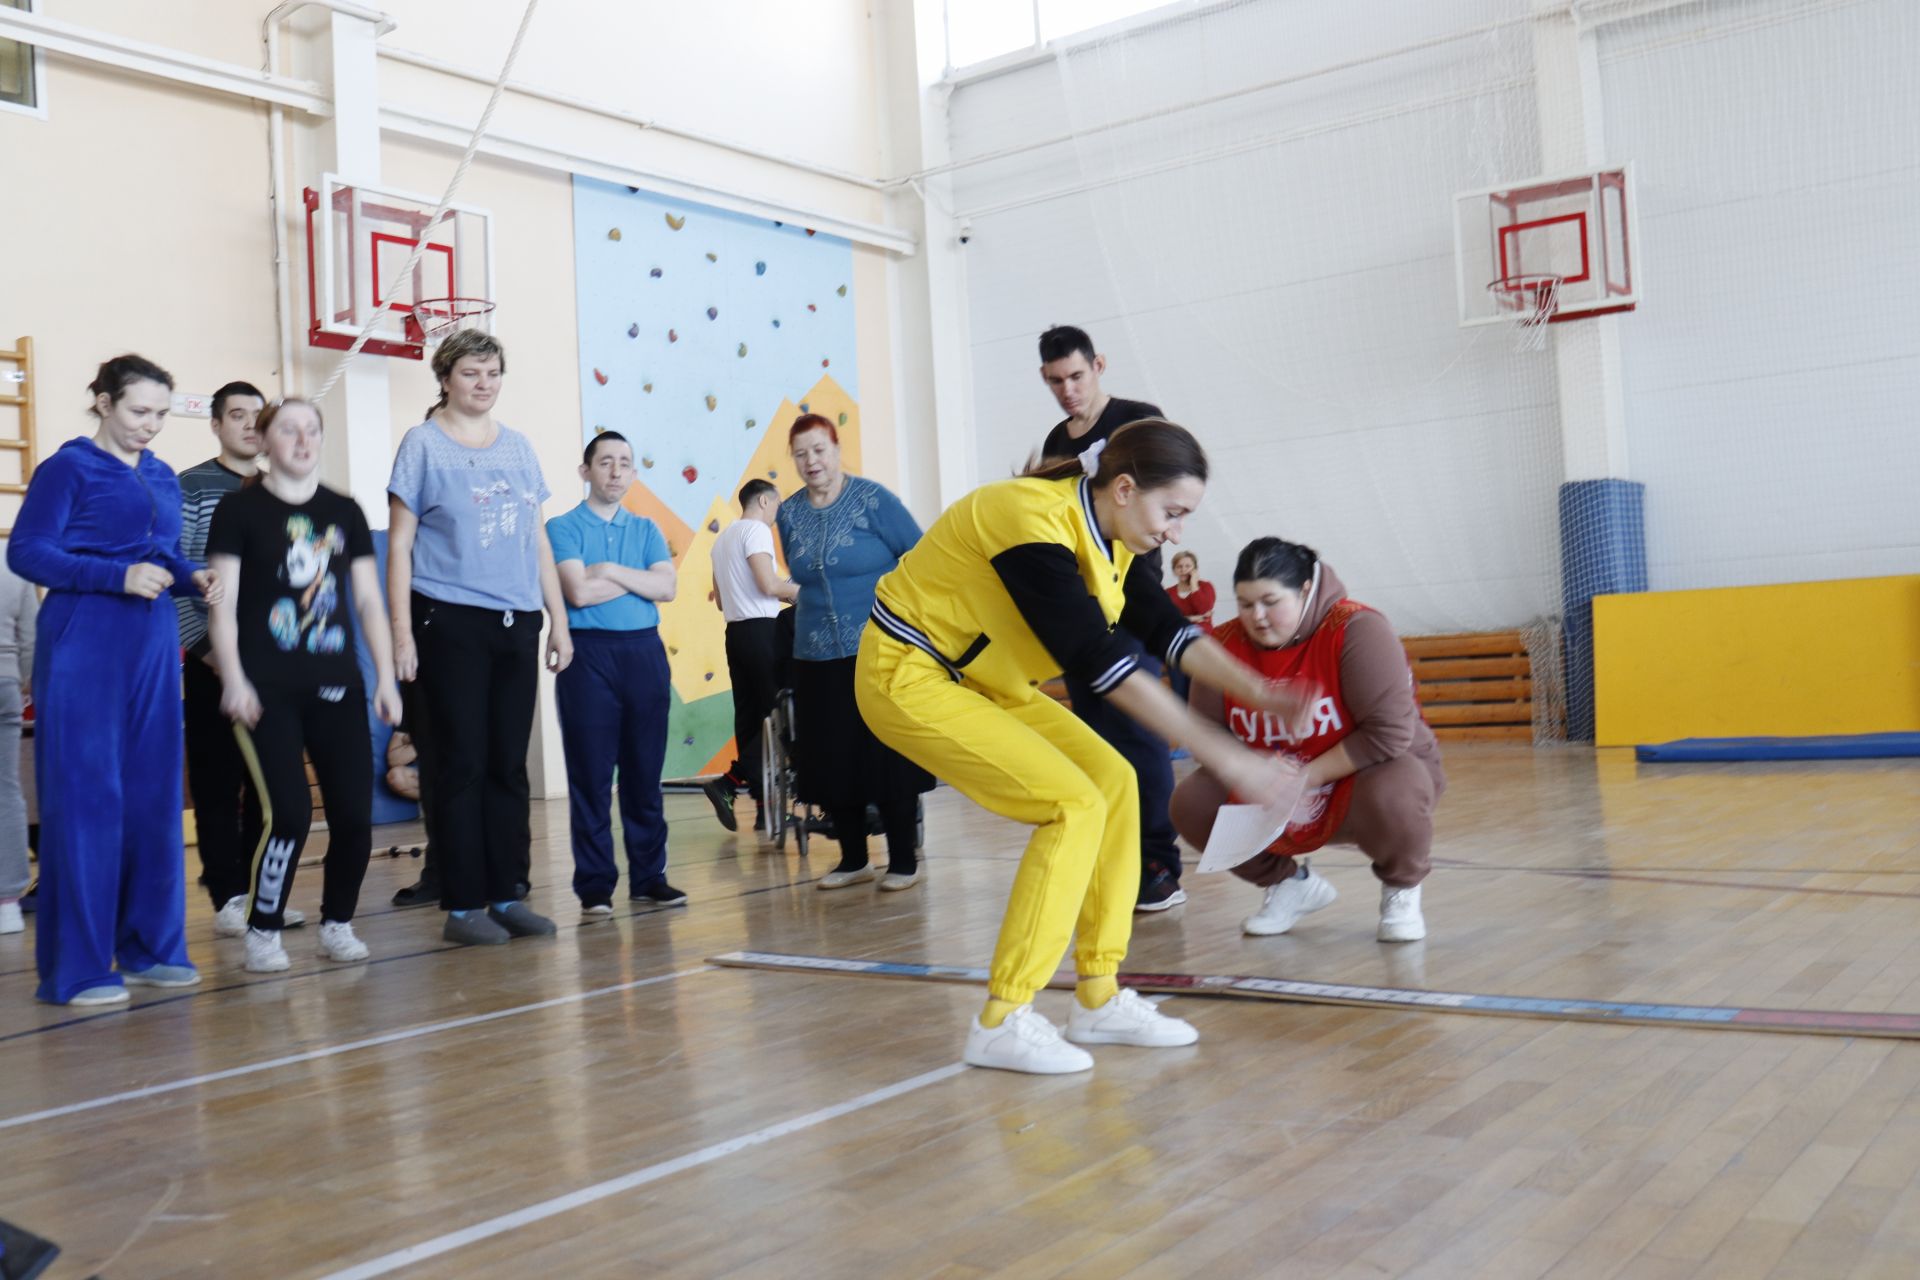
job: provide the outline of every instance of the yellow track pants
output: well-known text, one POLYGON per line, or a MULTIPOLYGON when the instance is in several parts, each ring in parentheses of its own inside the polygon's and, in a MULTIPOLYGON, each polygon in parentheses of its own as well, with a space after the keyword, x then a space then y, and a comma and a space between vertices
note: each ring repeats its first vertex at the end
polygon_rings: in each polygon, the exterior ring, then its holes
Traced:
POLYGON ((928 655, 869 626, 863 636, 856 664, 855 697, 866 722, 879 739, 991 812, 1036 827, 1021 859, 994 954, 988 987, 993 998, 1027 1004, 1054 974, 1072 936, 1077 973, 1084 978, 1117 974, 1127 948, 1141 878, 1137 777, 1123 757, 1065 707, 1035 690, 1018 702, 951 679, 928 655))

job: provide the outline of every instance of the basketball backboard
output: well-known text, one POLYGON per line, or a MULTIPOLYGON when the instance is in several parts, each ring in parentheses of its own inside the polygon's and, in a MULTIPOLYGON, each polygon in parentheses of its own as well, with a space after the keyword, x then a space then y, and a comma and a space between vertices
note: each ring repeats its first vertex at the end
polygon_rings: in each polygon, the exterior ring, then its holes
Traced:
POLYGON ((1460 323, 1464 326, 1511 322, 1518 312, 1531 311, 1543 277, 1558 277, 1548 323, 1632 310, 1640 301, 1632 166, 1628 165, 1462 193, 1454 199, 1460 323))
POLYGON ((311 345, 343 350, 349 348, 371 316, 379 318, 363 351, 420 360, 433 342, 412 319, 414 304, 437 298, 494 299, 490 214, 466 205, 451 205, 438 224, 429 227, 437 198, 346 181, 326 173, 317 188, 305 189, 311 345), (403 268, 424 235, 428 247, 409 274, 403 268), (403 272, 406 276, 383 306, 382 300, 403 272))

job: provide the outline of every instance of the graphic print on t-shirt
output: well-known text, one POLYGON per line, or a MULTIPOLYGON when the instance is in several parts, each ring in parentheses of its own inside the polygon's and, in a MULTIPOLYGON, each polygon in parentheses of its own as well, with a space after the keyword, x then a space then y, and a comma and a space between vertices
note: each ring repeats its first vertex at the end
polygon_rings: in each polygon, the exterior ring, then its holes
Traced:
POLYGON ((521 493, 516 501, 509 483, 503 479, 486 486, 476 486, 471 489, 473 501, 480 510, 478 538, 482 550, 491 549, 497 539, 514 539, 519 527, 520 509, 523 505, 530 511, 538 511, 540 496, 530 492, 521 493))
POLYGON ((294 593, 276 599, 269 612, 269 629, 281 652, 303 649, 311 654, 342 653, 346 645, 346 630, 338 618, 341 601, 336 575, 328 571, 334 557, 344 555, 348 544, 345 530, 332 522, 319 531, 306 514, 289 515, 285 527, 287 546, 280 581, 294 593))

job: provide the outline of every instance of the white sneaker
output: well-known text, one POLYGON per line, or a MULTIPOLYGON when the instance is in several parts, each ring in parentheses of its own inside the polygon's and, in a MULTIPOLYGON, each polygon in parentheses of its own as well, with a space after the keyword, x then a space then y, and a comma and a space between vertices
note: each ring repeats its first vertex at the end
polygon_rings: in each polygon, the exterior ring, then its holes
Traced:
POLYGON ((248 929, 246 904, 248 900, 244 894, 229 899, 215 914, 213 924, 214 936, 231 938, 244 936, 248 929))
POLYGON ((0 935, 20 933, 24 931, 24 922, 23 913, 18 902, 0 903, 0 935))
POLYGON ((1183 1020, 1165 1015, 1131 988, 1122 988, 1112 999, 1095 1009, 1085 1009, 1076 1000, 1065 1033, 1065 1038, 1078 1044, 1115 1044, 1139 1047, 1177 1047, 1194 1044, 1199 1038, 1197 1029, 1183 1020))
POLYGON ((985 1028, 976 1018, 969 1032, 963 1058, 969 1065, 1034 1074, 1066 1074, 1092 1069, 1093 1059, 1087 1052, 1065 1042, 1057 1028, 1029 1004, 1016 1008, 998 1028, 985 1028))
POLYGON ((246 935, 244 969, 249 972, 261 973, 283 971, 290 967, 290 959, 285 951, 279 931, 255 929, 249 929, 246 935))
POLYGON ((1421 906, 1421 887, 1399 888, 1383 885, 1381 896, 1380 922, 1376 938, 1382 942, 1399 943, 1423 940, 1427 933, 1421 906))
POLYGON ((1256 936, 1285 934, 1305 915, 1323 908, 1337 899, 1337 892, 1332 884, 1318 873, 1310 869, 1305 879, 1294 877, 1267 888, 1262 908, 1243 922, 1243 933, 1256 936))
POLYGON ((287 907, 283 912, 283 928, 297 928, 305 926, 309 918, 301 911, 287 907))
POLYGON ((367 960, 370 954, 368 947, 355 934, 350 922, 323 921, 319 930, 319 950, 324 957, 337 962, 348 963, 367 960))

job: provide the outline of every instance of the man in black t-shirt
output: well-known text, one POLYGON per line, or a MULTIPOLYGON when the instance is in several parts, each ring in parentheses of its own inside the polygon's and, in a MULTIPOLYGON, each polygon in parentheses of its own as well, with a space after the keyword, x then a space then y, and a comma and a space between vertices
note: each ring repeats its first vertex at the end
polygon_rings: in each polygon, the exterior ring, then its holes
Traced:
MULTIPOLYGON (((1187 900, 1179 884, 1181 865, 1169 808, 1174 784, 1168 744, 1131 718, 1110 706, 1083 681, 1068 675, 1066 682, 1075 713, 1132 764, 1137 774, 1141 811, 1142 880, 1137 910, 1163 911, 1187 900)), ((1077 457, 1093 443, 1107 439, 1117 428, 1139 419, 1164 417, 1155 404, 1112 397, 1101 389, 1100 381, 1107 364, 1083 329, 1060 325, 1040 335, 1041 376, 1067 417, 1048 433, 1041 452, 1046 459, 1077 457)), ((1163 575, 1159 550, 1139 559, 1158 582, 1163 575)))

